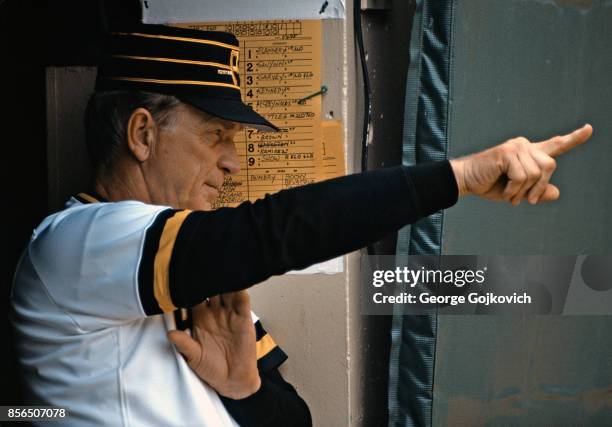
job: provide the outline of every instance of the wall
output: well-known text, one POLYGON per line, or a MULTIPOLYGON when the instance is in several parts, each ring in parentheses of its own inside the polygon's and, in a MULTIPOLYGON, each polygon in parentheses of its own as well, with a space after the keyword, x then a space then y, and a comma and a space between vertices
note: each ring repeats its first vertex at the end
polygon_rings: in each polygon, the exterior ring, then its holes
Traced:
MULTIPOLYGON (((287 275, 273 278, 251 289, 253 305, 268 330, 288 353, 289 359, 281 371, 309 403, 315 426, 347 426, 360 410, 360 393, 351 372, 360 371, 361 361, 354 355, 361 346, 359 338, 359 319, 350 315, 354 296, 350 291, 352 280, 357 275, 354 259, 357 253, 344 257, 344 272, 335 274, 287 275)), ((343 119, 348 171, 356 171, 359 167, 359 144, 353 142, 360 139, 360 122, 356 121, 356 101, 357 94, 350 4, 347 4, 347 20, 323 20, 323 44, 324 48, 322 82, 330 88, 323 98, 323 117, 343 119)))
MULTIPOLYGON (((608 1, 473 0, 468 2, 457 2, 454 29, 454 62, 452 70, 449 156, 455 157, 494 145, 508 138, 521 135, 536 141, 567 132, 587 122, 594 126, 594 134, 587 143, 557 158, 558 166, 552 181, 561 191, 560 200, 535 207, 524 203, 515 208, 467 197, 445 213, 443 237, 445 254, 566 255, 570 273, 577 254, 608 254, 612 248, 612 192, 608 184, 612 179, 609 161, 612 156, 610 116, 612 109, 612 87, 609 76, 612 69, 612 4, 608 1)), ((434 425, 526 425, 609 425, 612 412, 612 348, 609 337, 612 320, 610 316, 550 316, 517 317, 491 316, 439 316, 434 388, 434 425)))

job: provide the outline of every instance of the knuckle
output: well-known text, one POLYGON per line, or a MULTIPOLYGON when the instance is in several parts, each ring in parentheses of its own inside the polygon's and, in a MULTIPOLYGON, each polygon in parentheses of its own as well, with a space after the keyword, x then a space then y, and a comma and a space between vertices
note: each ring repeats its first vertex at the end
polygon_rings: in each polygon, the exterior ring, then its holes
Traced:
POLYGON ((538 169, 534 169, 529 172, 528 179, 532 180, 536 180, 540 178, 542 174, 542 173, 541 169, 537 168, 538 169))
POLYGON ((516 142, 516 140, 510 140, 501 146, 502 153, 506 156, 514 156, 520 149, 520 143, 516 142))
POLYGON ((546 166, 549 171, 553 171, 556 169, 557 165, 557 164, 556 160, 550 157, 549 157, 547 161, 546 162, 546 166))
POLYGON ((520 147, 523 147, 529 144, 530 144, 530 142, 527 138, 520 136, 521 137, 516 137, 514 140, 516 145, 520 147))
POLYGON ((499 151, 500 151, 505 154, 505 153, 509 152, 512 148, 512 141, 506 141, 506 142, 498 146, 499 151))
POLYGON ((510 146, 511 144, 512 148, 516 150, 516 149, 520 148, 521 144, 521 138, 519 137, 520 138, 515 138, 510 141, 510 146))

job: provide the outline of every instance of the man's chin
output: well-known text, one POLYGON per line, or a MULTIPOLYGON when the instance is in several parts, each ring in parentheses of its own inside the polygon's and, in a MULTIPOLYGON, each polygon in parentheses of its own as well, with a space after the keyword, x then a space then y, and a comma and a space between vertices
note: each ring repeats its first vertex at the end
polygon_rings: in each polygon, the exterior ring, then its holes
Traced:
POLYGON ((213 209, 214 203, 216 201, 216 197, 214 198, 206 198, 202 197, 200 198, 193 198, 189 200, 181 206, 177 207, 180 209, 187 209, 197 211, 195 210, 204 211, 209 211, 213 209))
POLYGON ((217 197, 215 196, 216 197, 212 197, 202 198, 196 201, 195 200, 194 206, 191 210, 197 210, 208 211, 213 210, 217 197))

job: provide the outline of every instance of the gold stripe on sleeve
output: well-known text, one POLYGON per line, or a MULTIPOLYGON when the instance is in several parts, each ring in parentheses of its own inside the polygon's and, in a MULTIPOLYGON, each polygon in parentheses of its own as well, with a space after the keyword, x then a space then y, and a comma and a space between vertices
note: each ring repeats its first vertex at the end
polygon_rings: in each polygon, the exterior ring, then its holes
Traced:
POLYGON ((191 210, 183 210, 168 219, 164 227, 160 240, 159 247, 154 262, 154 295, 159 306, 163 312, 172 312, 178 308, 173 304, 170 293, 169 270, 173 248, 180 228, 186 218, 191 212, 191 210))
POLYGON ((142 33, 134 33, 118 32, 114 32, 113 35, 131 36, 135 36, 149 38, 154 38, 171 40, 189 42, 204 44, 213 45, 226 48, 233 50, 239 51, 239 47, 233 45, 211 40, 189 38, 185 37, 170 36, 162 35, 157 35, 142 33))
POLYGON ((276 347, 276 343, 269 334, 265 334, 260 340, 256 342, 256 351, 258 360, 263 357, 276 347))

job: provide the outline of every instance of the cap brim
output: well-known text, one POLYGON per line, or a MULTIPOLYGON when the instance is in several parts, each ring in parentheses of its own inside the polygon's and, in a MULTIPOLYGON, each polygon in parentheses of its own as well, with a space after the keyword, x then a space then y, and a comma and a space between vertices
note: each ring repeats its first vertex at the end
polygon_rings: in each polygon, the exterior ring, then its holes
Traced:
POLYGON ((177 96, 180 100, 193 106, 205 112, 226 120, 238 122, 258 130, 270 132, 271 131, 277 132, 281 130, 271 123, 262 116, 256 112, 249 106, 238 100, 225 99, 221 98, 190 96, 177 96))

